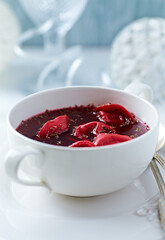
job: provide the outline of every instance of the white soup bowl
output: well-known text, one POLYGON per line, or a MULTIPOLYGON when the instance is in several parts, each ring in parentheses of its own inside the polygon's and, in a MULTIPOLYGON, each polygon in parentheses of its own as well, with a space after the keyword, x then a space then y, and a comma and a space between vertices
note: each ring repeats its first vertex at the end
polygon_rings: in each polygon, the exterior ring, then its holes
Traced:
POLYGON ((6 157, 5 168, 8 175, 15 181, 21 184, 32 186, 46 186, 53 191, 57 193, 74 196, 92 196, 104 194, 112 192, 122 188, 129 184, 145 170, 149 164, 154 154, 158 140, 159 120, 157 111, 154 107, 148 100, 151 100, 152 91, 149 86, 142 84, 132 84, 124 90, 119 90, 107 88, 83 86, 73 87, 67 87, 43 91, 29 96, 25 98, 13 107, 9 113, 7 121, 10 149, 6 157), (116 144, 98 147, 85 148, 72 148, 47 144, 36 141, 22 135, 15 130, 21 121, 44 111, 78 105, 86 105, 88 104, 101 105, 109 102, 121 104, 149 125, 150 130, 144 134, 130 141, 116 144), (29 164, 23 170, 30 177, 27 179, 20 175, 21 164, 29 157, 29 164), (37 174, 37 170, 39 173, 39 181, 33 180, 33 175, 37 174), (143 99, 139 96, 143 94, 143 99))

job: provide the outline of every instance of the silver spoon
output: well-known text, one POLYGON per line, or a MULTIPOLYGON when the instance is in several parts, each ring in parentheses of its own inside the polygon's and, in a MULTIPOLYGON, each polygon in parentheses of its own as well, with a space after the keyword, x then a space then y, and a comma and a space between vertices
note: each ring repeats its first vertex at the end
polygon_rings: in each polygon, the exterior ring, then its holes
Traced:
POLYGON ((157 184, 159 188, 160 193, 160 197, 158 203, 158 210, 161 223, 162 226, 165 231, 165 183, 158 167, 156 163, 157 159, 154 154, 154 156, 150 164, 150 166, 156 180, 157 184))
MULTIPOLYGON (((156 163, 156 160, 165 170, 165 162, 163 158, 156 152, 150 164, 151 169, 153 173, 159 188, 160 194, 160 198, 158 202, 158 207, 159 215, 162 227, 165 231, 165 183, 158 167, 156 163)), ((162 124, 161 126, 160 124, 159 133, 159 137, 157 146, 156 151, 159 151, 165 144, 165 129, 162 124)))

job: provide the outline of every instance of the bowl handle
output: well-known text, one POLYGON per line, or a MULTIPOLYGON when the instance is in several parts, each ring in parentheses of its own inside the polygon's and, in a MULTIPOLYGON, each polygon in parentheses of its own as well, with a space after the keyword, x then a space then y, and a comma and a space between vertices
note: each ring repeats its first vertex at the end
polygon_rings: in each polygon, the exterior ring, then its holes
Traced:
POLYGON ((136 95, 143 98, 144 99, 150 102, 152 102, 153 97, 153 93, 152 89, 149 85, 142 83, 131 83, 131 84, 127 86, 124 90, 125 91, 132 94, 136 95))
POLYGON ((21 163, 26 159, 24 158, 30 155, 34 155, 38 161, 37 162, 37 168, 42 169, 42 167, 44 164, 45 160, 43 152, 40 151, 29 146, 20 146, 18 147, 13 148, 7 153, 5 161, 5 170, 8 176, 11 177, 12 180, 23 185, 32 186, 40 186, 49 187, 41 180, 37 181, 22 179, 24 178, 20 177, 19 170, 21 170, 20 165, 21 167, 21 163))

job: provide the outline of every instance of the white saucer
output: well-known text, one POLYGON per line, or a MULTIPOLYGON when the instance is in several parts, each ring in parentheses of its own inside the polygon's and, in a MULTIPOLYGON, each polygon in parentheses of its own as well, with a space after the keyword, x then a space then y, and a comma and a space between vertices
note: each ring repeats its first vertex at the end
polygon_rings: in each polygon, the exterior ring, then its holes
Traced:
MULTIPOLYGON (((157 203, 159 192, 153 175, 149 167, 138 179, 136 179, 133 183, 121 190, 107 195, 88 198, 77 198, 64 196, 53 193, 49 193, 46 189, 22 186, 15 183, 11 183, 4 172, 3 165, 4 157, 9 146, 5 145, 1 149, 0 153, 1 157, 0 172, 0 240, 52 240, 56 239, 61 240, 73 240, 82 239, 91 240, 110 239, 125 240, 132 239, 159 240, 163 239, 163 234, 160 225, 157 212, 157 203)), ((165 148, 160 153, 165 156, 165 148)), ((165 176, 165 173, 161 173, 165 176)))

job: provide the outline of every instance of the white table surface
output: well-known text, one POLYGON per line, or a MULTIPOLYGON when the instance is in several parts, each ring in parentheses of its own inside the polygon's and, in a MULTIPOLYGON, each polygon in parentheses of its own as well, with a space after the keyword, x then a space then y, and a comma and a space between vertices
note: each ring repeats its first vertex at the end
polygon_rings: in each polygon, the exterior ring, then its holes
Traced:
MULTIPOLYGON (((35 216, 31 222, 32 211, 35 209, 31 208, 28 213, 27 207, 25 215, 21 215, 22 213, 19 209, 16 214, 16 208, 10 211, 6 204, 3 208, 3 193, 4 191, 11 191, 4 185, 8 183, 0 183, 0 240, 18 240, 26 239, 30 240, 55 239, 70 239, 74 240, 79 239, 108 239, 123 239, 127 240, 131 239, 152 240, 164 240, 164 233, 161 229, 157 213, 157 208, 154 206, 154 214, 153 213, 153 207, 148 209, 148 214, 143 214, 143 212, 137 216, 137 214, 129 214, 107 218, 105 213, 101 220, 94 217, 92 219, 87 216, 82 218, 80 213, 79 219, 75 221, 74 217, 70 219, 64 217, 64 212, 62 213, 63 219, 57 218, 53 220, 47 216, 44 217, 40 214, 35 216), (9 221, 13 228, 9 228, 9 221), (33 221, 34 227, 33 229, 31 225, 33 221), (154 218, 154 221, 150 218, 154 218)), ((5 150, 3 149, 7 146, 6 123, 6 117, 9 110, 15 103, 30 93, 27 87, 29 83, 33 83, 35 88, 36 80, 45 63, 42 62, 38 63, 30 59, 23 59, 19 57, 14 57, 13 61, 4 72, 0 74, 0 130, 1 128, 0 140, 1 158, 4 159, 5 150)), ((109 49, 86 49, 86 56, 90 56, 92 65, 91 72, 95 74, 98 72, 93 69, 95 68, 100 68, 101 63, 101 70, 107 64, 109 55, 109 49)), ((160 115, 161 122, 165 125, 165 113, 164 109, 165 103, 154 103, 160 115)), ((75 202, 79 207, 80 212, 81 206, 80 202, 75 202)), ((56 198, 57 205, 58 204, 59 198, 56 198)), ((130 196, 128 196, 128 201, 131 201, 130 196)), ((24 199, 23 205, 27 204, 24 199)), ((28 196, 26 195, 26 200, 28 200, 28 196)), ((25 190, 21 190, 23 194, 25 190)), ((20 204, 18 200, 18 205, 20 204)))

